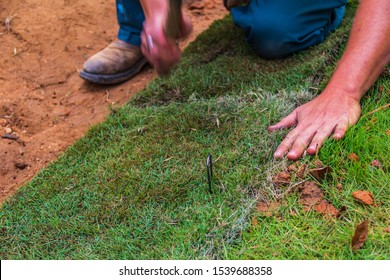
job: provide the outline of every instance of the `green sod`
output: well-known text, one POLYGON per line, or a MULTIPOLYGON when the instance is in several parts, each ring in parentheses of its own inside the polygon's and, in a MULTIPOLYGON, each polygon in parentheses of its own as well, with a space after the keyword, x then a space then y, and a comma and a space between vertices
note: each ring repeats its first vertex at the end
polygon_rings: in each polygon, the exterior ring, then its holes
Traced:
MULTIPOLYGON (((339 142, 328 140, 318 157, 333 168, 332 180, 322 185, 326 198, 338 208, 345 205, 348 211, 340 219, 328 219, 316 213, 303 211, 295 193, 284 196, 282 205, 271 218, 263 216, 254 209, 258 200, 274 200, 275 190, 270 178, 286 165, 286 161, 273 161, 272 153, 286 132, 267 133, 266 128, 297 106, 309 100, 323 88, 345 44, 356 4, 350 4, 344 24, 323 44, 282 60, 271 61, 260 59, 247 47, 239 30, 234 27, 229 17, 216 23, 186 50, 181 64, 169 78, 155 80, 128 105, 114 110, 105 122, 94 127, 53 164, 43 170, 15 195, 3 204, 0 210, 0 259, 317 259, 389 259, 389 234, 382 230, 389 225, 389 157, 390 137, 385 133, 389 128, 389 111, 384 109, 365 117, 339 142), (355 226, 366 218, 370 221, 368 240, 362 249, 353 254, 350 244, 355 226), (363 206, 352 199, 351 191, 365 189, 373 193, 377 202, 376 206, 363 206), (205 165, 207 154, 212 154, 214 160, 213 193, 209 193, 205 165), (351 162, 347 156, 353 152, 359 155, 359 162, 351 162), (379 169, 369 166, 374 158, 383 164, 379 169), (344 188, 339 192, 335 187, 336 182, 342 182, 344 188), (254 218, 258 221, 257 225, 250 223, 254 218)), ((384 74, 363 100, 363 115, 389 102, 389 74, 384 74)))

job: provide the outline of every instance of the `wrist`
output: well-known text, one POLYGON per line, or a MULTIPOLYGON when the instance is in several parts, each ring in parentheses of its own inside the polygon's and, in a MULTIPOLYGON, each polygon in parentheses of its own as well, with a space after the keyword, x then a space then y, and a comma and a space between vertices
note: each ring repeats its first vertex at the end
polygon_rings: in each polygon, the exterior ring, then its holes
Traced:
POLYGON ((330 82, 325 89, 324 92, 325 93, 332 95, 338 95, 342 94, 347 97, 349 97, 356 100, 356 101, 360 102, 361 99, 365 92, 365 91, 353 85, 350 86, 346 83, 340 83, 330 82))
POLYGON ((162 14, 167 12, 167 6, 166 1, 145 0, 140 0, 141 4, 145 17, 146 20, 156 19, 156 17, 158 18, 163 15, 162 14))

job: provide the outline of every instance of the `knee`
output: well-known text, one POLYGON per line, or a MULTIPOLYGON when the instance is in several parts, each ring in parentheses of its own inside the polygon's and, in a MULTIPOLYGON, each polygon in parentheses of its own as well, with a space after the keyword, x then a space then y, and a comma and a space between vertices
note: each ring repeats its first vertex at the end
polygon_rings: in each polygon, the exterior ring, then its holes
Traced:
POLYGON ((286 22, 285 19, 276 17, 263 16, 261 17, 257 17, 253 22, 250 30, 247 34, 247 40, 249 44, 258 55, 264 58, 270 59, 279 58, 287 55, 295 51, 294 44, 291 39, 289 35, 291 30, 297 27, 290 26, 295 23, 290 22, 286 22))
POLYGON ((324 41, 324 38, 340 24, 343 14, 343 3, 347 0, 321 1, 304 0, 298 1, 292 1, 285 0, 281 1, 251 1, 249 5, 245 7, 237 7, 231 10, 235 24, 244 30, 248 42, 257 54, 266 58, 279 58, 306 48, 324 41), (333 20, 333 14, 335 15, 333 20))

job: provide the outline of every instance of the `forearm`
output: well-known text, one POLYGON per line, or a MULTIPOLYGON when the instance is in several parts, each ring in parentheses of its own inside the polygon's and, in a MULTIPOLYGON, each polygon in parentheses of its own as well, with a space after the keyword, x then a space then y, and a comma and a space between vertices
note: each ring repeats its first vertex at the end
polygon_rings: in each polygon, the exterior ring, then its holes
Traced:
POLYGON ((159 11, 160 11, 166 7, 166 4, 163 3, 166 1, 157 0, 159 1, 153 0, 140 0, 141 5, 143 9, 145 16, 146 19, 148 19, 152 18, 161 13, 155 13, 159 11))
POLYGON ((372 85, 381 73, 390 60, 390 0, 362 0, 355 17, 349 41, 345 52, 328 85, 329 89, 334 88, 341 89, 355 99, 359 100, 372 85))

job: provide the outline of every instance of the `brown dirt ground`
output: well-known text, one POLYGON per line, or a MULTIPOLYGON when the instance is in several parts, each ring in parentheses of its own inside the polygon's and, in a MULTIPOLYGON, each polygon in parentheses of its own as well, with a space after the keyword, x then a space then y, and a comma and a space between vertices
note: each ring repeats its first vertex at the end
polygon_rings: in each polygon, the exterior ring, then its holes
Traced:
MULTIPOLYGON (((155 72, 150 66, 143 69, 142 73, 130 81, 117 86, 103 87, 90 84, 79 79, 78 72, 87 58, 107 45, 116 37, 117 27, 114 1, 50 0, 13 0, 0 2, 0 136, 6 133, 11 133, 18 136, 18 140, 0 139, 0 202, 13 193, 27 180, 31 179, 39 170, 57 158, 73 142, 84 135, 90 126, 104 120, 109 113, 109 106, 124 104, 156 76, 155 72)), ((181 46, 185 46, 216 19, 223 17, 226 13, 221 0, 192 0, 193 5, 187 3, 186 8, 194 23, 194 32, 181 46)))

